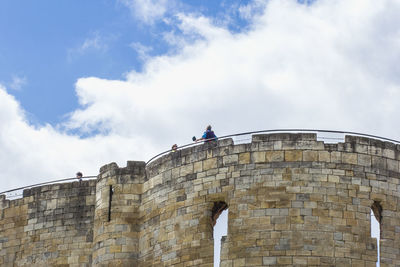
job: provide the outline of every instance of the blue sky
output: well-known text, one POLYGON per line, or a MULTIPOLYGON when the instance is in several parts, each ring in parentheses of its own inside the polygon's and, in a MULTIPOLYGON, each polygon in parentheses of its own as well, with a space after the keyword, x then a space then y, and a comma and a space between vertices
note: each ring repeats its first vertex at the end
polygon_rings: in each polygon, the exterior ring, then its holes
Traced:
MULTIPOLYGON (((174 52, 174 48, 161 37, 165 32, 179 30, 172 24, 166 23, 162 20, 166 18, 173 19, 174 14, 166 12, 164 18, 156 18, 152 21, 142 21, 140 17, 134 15, 130 9, 121 1, 104 0, 72 1, 63 0, 55 1, 40 1, 3 1, 0 5, 0 32, 2 39, 0 46, 0 81, 7 86, 29 115, 30 122, 39 124, 48 123, 55 124, 65 119, 65 115, 78 107, 77 99, 74 90, 74 85, 77 80, 82 77, 94 76, 109 79, 122 79, 125 73, 133 70, 140 71, 144 63, 139 52, 135 50, 141 45, 151 56, 174 52)), ((200 12, 206 16, 223 19, 227 12, 226 7, 242 4, 249 1, 206 1, 193 0, 182 3, 170 1, 177 9, 189 12, 200 12)), ((233 31, 237 31, 246 25, 246 21, 240 18, 232 11, 228 11, 233 19, 228 26, 233 31)))
POLYGON ((72 176, 79 170, 88 175, 96 175, 100 166, 113 161, 124 167, 126 160, 146 160, 175 143, 182 145, 190 142, 193 135, 200 135, 208 124, 212 124, 217 135, 276 128, 314 128, 362 132, 400 140, 397 124, 400 113, 397 100, 400 96, 400 3, 396 0, 329 0, 311 1, 281 0, 214 1, 210 0, 121 0, 41 1, 1 1, 0 6, 0 157, 4 190, 28 184, 72 176))
POLYGON ((6 84, 11 85, 16 76, 25 81, 18 90, 12 92, 31 115, 35 122, 59 122, 67 112, 71 112, 77 105, 76 97, 73 88, 77 78, 95 75, 110 78, 120 78, 123 72, 133 68, 138 68, 139 63, 134 52, 129 46, 129 39, 132 43, 137 38, 149 38, 144 32, 135 27, 128 10, 112 1, 34 1, 8 1, 2 2, 0 12, 2 42, 0 47, 1 51, 0 79, 6 84), (105 38, 105 43, 98 44, 92 43, 91 51, 82 47, 87 39, 96 42, 96 38, 105 38), (131 38, 123 37, 129 34, 131 38))

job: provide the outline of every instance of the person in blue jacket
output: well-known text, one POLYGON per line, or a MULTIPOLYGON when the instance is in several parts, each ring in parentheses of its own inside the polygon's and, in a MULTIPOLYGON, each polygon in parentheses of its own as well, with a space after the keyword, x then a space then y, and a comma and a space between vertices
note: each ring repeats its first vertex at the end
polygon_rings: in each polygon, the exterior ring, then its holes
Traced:
POLYGON ((204 132, 202 137, 196 140, 196 142, 203 140, 205 140, 205 142, 208 142, 217 140, 217 137, 212 129, 211 125, 208 125, 205 132, 204 132))

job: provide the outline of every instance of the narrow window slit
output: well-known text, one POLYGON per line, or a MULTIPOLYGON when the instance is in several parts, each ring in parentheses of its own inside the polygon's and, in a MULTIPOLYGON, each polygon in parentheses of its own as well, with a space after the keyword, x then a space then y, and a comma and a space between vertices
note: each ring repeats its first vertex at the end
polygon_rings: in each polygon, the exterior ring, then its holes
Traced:
POLYGON ((108 213, 108 220, 110 223, 111 219, 111 209, 112 197, 114 189, 113 188, 111 184, 109 187, 109 198, 108 213))

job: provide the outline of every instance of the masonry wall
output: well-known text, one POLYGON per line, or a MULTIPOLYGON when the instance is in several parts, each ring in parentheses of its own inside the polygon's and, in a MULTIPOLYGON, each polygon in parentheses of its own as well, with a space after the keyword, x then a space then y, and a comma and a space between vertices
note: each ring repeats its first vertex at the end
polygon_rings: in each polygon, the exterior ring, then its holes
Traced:
POLYGON ((129 161, 126 168, 120 168, 114 163, 103 166, 100 170, 100 175, 98 176, 96 190, 96 207, 94 225, 93 260, 93 266, 138 266, 139 252, 139 243, 141 222, 139 220, 139 208, 141 204, 141 195, 145 174, 145 163, 129 161))
POLYGON ((172 266, 178 267, 191 266, 213 267, 213 206, 219 202, 225 202, 229 207, 228 233, 222 244, 221 267, 258 266, 375 266, 377 241, 370 237, 370 212, 373 205, 381 207, 381 266, 400 266, 400 149, 398 145, 365 138, 347 136, 344 143, 326 144, 316 140, 316 134, 272 134, 254 136, 251 144, 234 145, 231 139, 199 145, 169 153, 146 166, 144 162, 131 161, 122 169, 114 163, 103 166, 97 180, 80 186, 76 183, 43 187, 24 192, 24 199, 12 201, 2 199, 0 223, 0 264, 7 266, 45 265, 50 266, 172 266), (75 192, 81 199, 67 197, 67 192, 75 192), (66 211, 57 217, 53 217, 61 208, 66 211), (85 195, 85 208, 80 206, 85 195), (86 216, 78 215, 83 208, 86 216))
POLYGON ((22 199, 12 200, 5 200, 4 195, 0 196, 0 266, 91 266, 92 254, 93 225, 95 192, 96 181, 77 182, 51 185, 25 190, 22 199))
POLYGON ((211 210, 215 202, 224 201, 229 205, 228 237, 224 238, 221 266, 263 266, 267 265, 294 266, 318 266, 322 265, 337 266, 376 266, 376 239, 370 237, 370 217, 371 207, 375 201, 383 208, 381 223, 381 266, 400 266, 400 224, 399 145, 360 137, 346 137, 346 142, 338 144, 325 144, 316 140, 316 134, 274 134, 254 136, 251 144, 233 145, 231 140, 218 141, 218 145, 207 144, 172 153, 150 164, 147 168, 149 181, 144 184, 141 210, 144 229, 141 233, 140 259, 148 266, 163 264, 167 266, 212 266, 212 243, 211 210), (151 224, 154 217, 157 223, 151 224))

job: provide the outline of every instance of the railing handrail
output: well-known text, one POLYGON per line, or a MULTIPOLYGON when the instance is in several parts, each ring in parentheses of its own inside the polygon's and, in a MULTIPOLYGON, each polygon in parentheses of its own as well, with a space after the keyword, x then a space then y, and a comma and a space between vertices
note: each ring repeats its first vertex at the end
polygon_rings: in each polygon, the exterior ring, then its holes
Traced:
MULTIPOLYGON (((61 182, 75 180, 79 180, 79 178, 73 177, 75 178, 67 178, 55 180, 40 183, 26 186, 12 189, 6 191, 0 192, 0 195, 15 191, 31 188, 39 186, 51 184, 55 184, 61 182)), ((85 176, 80 179, 90 179, 98 176, 85 176)))
MULTIPOLYGON (((326 133, 331 133, 349 135, 379 139, 385 141, 389 141, 395 143, 400 144, 400 141, 396 140, 375 135, 361 133, 348 131, 331 130, 311 129, 274 129, 270 130, 261 130, 227 135, 216 138, 219 139, 226 139, 232 137, 254 134, 267 133, 290 132, 303 132, 326 133)), ((31 188, 44 185, 53 184, 61 182, 75 180, 80 179, 75 177, 73 178, 68 178, 56 180, 35 184, 0 192, 0 195, 15 191, 31 188)), ((209 139, 201 140, 201 142, 194 142, 177 147, 177 149, 180 149, 202 143, 206 141, 215 139, 214 137, 209 139)), ((154 156, 147 161, 146 164, 147 165, 152 161, 157 158, 161 156, 171 152, 171 150, 167 150, 154 156)), ((88 179, 95 178, 98 176, 85 176, 81 179, 88 179)))
MULTIPOLYGON (((400 141, 396 140, 375 135, 359 133, 358 132, 344 131, 335 130, 315 129, 273 129, 269 130, 262 130, 232 134, 219 137, 217 138, 220 139, 226 139, 232 137, 246 135, 263 133, 282 132, 309 132, 332 133, 349 135, 353 135, 357 136, 364 137, 374 138, 395 143, 400 144, 400 141)), ((167 150, 156 155, 149 159, 146 163, 146 165, 148 164, 155 159, 161 156, 170 152, 171 152, 171 150, 167 150)), ((199 144, 199 142, 193 142, 182 146, 178 146, 177 149, 181 149, 186 147, 193 146, 197 144, 199 144)), ((212 139, 202 140, 201 142, 214 139, 215 138, 210 138, 212 139)))

